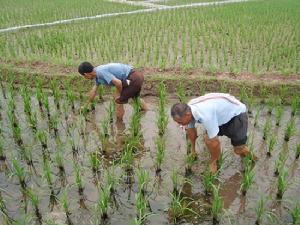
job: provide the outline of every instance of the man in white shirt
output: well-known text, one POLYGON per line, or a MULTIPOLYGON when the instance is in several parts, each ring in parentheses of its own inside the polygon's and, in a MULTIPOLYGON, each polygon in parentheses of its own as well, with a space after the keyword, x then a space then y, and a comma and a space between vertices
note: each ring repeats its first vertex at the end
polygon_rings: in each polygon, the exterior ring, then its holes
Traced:
POLYGON ((217 173, 217 161, 220 157, 221 153, 221 145, 218 136, 225 136, 229 137, 234 148, 234 152, 242 157, 244 157, 250 153, 246 145, 247 139, 248 118, 246 112, 247 110, 245 105, 239 101, 233 96, 223 93, 210 93, 191 100, 188 104, 182 103, 174 104, 171 109, 171 115, 175 121, 181 125, 187 125, 187 133, 192 145, 192 154, 196 155, 195 146, 195 142, 197 138, 197 132, 195 128, 195 123, 201 123, 206 130, 206 134, 204 138, 205 143, 210 152, 211 156, 209 167, 212 173, 217 173))

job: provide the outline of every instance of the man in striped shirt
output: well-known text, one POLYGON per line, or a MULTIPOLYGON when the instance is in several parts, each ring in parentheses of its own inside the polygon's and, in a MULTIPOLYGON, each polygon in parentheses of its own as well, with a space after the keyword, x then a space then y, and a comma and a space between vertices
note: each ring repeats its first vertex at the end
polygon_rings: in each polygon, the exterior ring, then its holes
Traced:
POLYGON ((192 145, 192 154, 196 155, 195 144, 197 137, 197 132, 195 128, 195 123, 201 123, 204 127, 206 131, 204 139, 205 143, 211 154, 211 159, 209 165, 210 170, 213 174, 217 172, 217 161, 220 157, 221 153, 221 145, 218 136, 222 136, 224 135, 230 138, 236 154, 244 157, 250 153, 246 145, 247 139, 248 118, 246 112, 247 110, 245 105, 239 101, 233 96, 223 93, 210 93, 191 100, 188 104, 182 103, 174 104, 171 109, 171 115, 176 122, 181 125, 187 125, 187 133, 192 145))

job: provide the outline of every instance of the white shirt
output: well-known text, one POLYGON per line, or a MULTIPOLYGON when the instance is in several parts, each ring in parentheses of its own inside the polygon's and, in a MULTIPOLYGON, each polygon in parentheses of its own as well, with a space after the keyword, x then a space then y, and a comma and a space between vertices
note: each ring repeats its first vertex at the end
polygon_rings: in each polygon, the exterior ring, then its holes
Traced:
POLYGON ((222 93, 211 93, 204 95, 194 99, 193 99, 187 103, 190 107, 194 120, 188 124, 188 128, 194 128, 196 122, 202 123, 207 132, 209 138, 212 138, 218 135, 219 130, 219 126, 220 126, 228 122, 234 117, 242 113, 246 112, 246 106, 234 97, 228 94, 222 93))

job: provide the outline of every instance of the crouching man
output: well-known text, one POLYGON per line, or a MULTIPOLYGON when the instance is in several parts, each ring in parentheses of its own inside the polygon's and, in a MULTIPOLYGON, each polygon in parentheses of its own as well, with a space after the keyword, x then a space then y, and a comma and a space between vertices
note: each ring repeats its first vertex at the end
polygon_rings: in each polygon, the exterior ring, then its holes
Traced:
MULTIPOLYGON (((177 103, 172 106, 171 111, 171 115, 176 122, 181 125, 187 125, 187 133, 192 145, 192 154, 196 155, 195 144, 197 137, 197 132, 195 127, 195 123, 201 123, 204 127, 206 131, 204 139, 206 145, 210 152, 211 157, 209 165, 209 168, 212 173, 216 173, 218 169, 217 162, 221 155, 221 145, 218 136, 227 136, 230 140, 236 154, 242 157, 244 157, 250 153, 248 147, 246 146, 247 138, 248 119, 246 106, 233 96, 223 93, 210 93, 191 100, 188 104, 182 103, 177 103)), ((254 155, 253 159, 257 159, 254 155)))

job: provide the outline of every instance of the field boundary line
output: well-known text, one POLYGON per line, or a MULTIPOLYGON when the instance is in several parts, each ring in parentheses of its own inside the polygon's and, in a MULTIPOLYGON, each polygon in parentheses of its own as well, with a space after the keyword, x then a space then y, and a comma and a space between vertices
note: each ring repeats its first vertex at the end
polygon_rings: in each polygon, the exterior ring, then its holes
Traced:
POLYGON ((149 1, 139 1, 141 2, 126 0, 109 0, 109 2, 114 2, 126 4, 131 5, 137 6, 141 6, 153 8, 157 8, 170 7, 166 5, 155 4, 149 1))
POLYGON ((143 9, 125 12, 113 13, 101 14, 93 16, 80 17, 69 19, 59 20, 51 22, 34 24, 17 26, 1 29, 0 28, 0 33, 10 32, 20 30, 34 28, 46 27, 51 26, 71 23, 76 21, 87 20, 97 19, 102 18, 118 16, 125 15, 137 14, 151 12, 155 12, 159 11, 176 9, 185 8, 189 8, 207 6, 216 5, 220 5, 232 3, 237 3, 250 1, 252 0, 227 0, 223 1, 213 2, 209 2, 193 3, 184 5, 168 6, 159 7, 155 8, 143 9))

